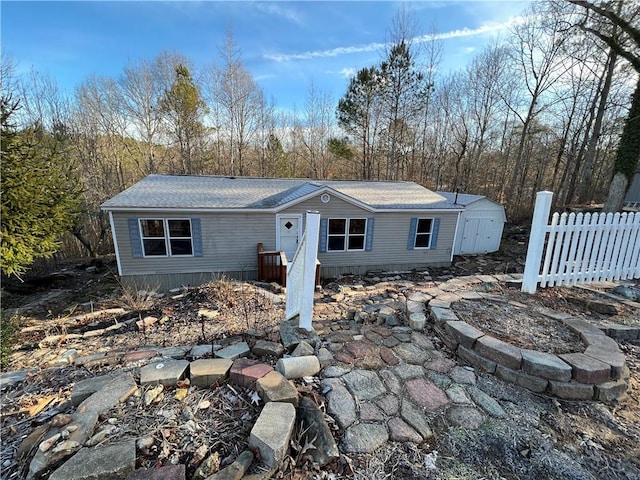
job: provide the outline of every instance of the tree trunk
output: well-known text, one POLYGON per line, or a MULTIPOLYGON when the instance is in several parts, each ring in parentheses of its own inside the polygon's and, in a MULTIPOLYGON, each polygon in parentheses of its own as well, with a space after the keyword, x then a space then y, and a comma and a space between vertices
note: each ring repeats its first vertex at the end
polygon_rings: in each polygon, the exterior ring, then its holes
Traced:
POLYGON ((640 75, 632 98, 632 103, 619 142, 614 169, 614 176, 610 185, 609 193, 603 211, 608 212, 620 211, 622 208, 627 189, 637 169, 640 159, 640 75))
POLYGON ((614 71, 617 58, 617 54, 612 50, 610 50, 603 86, 601 87, 600 99, 593 129, 584 159, 583 175, 578 194, 579 202, 583 203, 592 198, 589 198, 593 191, 592 185, 593 181, 593 169, 596 153, 596 149, 602 130, 602 123, 611 86, 614 71))
POLYGON ((629 183, 626 175, 621 172, 616 172, 610 184, 609 190, 606 201, 603 208, 603 212, 616 212, 621 211, 629 183))

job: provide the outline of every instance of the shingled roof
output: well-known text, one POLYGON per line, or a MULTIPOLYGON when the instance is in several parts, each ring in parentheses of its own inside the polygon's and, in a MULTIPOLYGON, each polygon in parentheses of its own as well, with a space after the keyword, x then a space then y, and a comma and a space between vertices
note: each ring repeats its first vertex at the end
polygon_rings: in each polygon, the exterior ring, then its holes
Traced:
POLYGON ((100 205, 105 210, 157 209, 266 210, 278 210, 312 195, 324 191, 336 193, 372 210, 403 209, 446 209, 457 210, 461 209, 460 205, 455 205, 445 197, 412 182, 334 181, 303 179, 285 179, 211 176, 181 176, 152 174, 100 205))

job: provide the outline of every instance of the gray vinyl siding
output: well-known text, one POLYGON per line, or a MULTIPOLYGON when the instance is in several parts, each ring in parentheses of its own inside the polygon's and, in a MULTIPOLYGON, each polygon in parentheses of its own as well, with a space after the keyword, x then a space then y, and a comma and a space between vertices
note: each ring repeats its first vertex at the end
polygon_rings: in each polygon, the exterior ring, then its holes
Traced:
POLYGON ((262 242, 266 250, 275 250, 275 214, 257 213, 178 213, 172 214, 141 212, 113 212, 113 216, 123 276, 130 275, 146 275, 209 272, 215 274, 234 271, 256 270, 257 255, 256 251, 257 243, 262 242), (134 257, 128 227, 128 218, 200 218, 202 234, 203 257, 134 257))
POLYGON ((354 270, 359 267, 396 266, 406 269, 421 268, 426 265, 441 266, 450 264, 458 212, 434 212, 427 210, 419 210, 408 212, 373 213, 340 199, 333 194, 329 203, 322 203, 319 195, 279 213, 303 213, 310 210, 319 212, 322 218, 375 218, 372 251, 338 252, 318 252, 318 259, 327 271, 333 267, 348 267, 347 271, 354 270), (441 218, 436 248, 425 250, 408 250, 407 247, 411 218, 441 218))

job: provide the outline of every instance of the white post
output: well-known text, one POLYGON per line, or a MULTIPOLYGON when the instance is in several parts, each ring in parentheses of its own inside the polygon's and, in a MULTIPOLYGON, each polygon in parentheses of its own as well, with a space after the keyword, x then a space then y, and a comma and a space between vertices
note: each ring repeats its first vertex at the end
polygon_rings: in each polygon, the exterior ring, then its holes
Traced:
POLYGON ((553 193, 548 191, 537 192, 531 229, 521 290, 526 293, 534 294, 536 291, 546 232, 547 225, 551 208, 553 193))
POLYGON ((308 211, 306 215, 306 248, 304 254, 304 266, 302 296, 302 303, 299 315, 299 327, 311 332, 312 328, 312 322, 315 287, 315 277, 319 235, 320 216, 319 212, 314 212, 308 211))

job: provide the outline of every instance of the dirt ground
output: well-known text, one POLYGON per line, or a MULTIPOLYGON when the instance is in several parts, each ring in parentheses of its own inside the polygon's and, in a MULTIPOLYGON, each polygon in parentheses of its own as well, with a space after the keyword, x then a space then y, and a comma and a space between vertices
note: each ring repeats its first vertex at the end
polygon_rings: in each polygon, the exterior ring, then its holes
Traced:
MULTIPOLYGON (((478 430, 444 429, 436 415, 432 420, 435 439, 419 446, 390 442, 372 455, 342 455, 340 460, 321 471, 305 462, 296 434, 292 442, 292 456, 275 478, 447 479, 640 479, 640 344, 636 341, 621 343, 632 376, 626 397, 615 403, 561 401, 533 393, 477 371, 478 387, 500 402, 509 416, 489 421, 478 430)), ((148 345, 167 347, 175 345, 213 343, 224 345, 241 338, 251 340, 251 332, 263 331, 266 339, 276 340, 283 309, 265 290, 250 284, 219 281, 197 289, 161 296, 148 292, 123 292, 115 279, 113 259, 96 262, 70 261, 44 266, 24 283, 3 281, 2 307, 4 315, 13 315, 18 325, 17 347, 12 356, 9 370, 47 366, 51 360, 43 355, 46 338, 89 331, 132 320, 125 329, 100 337, 88 337, 75 347, 79 355, 117 349, 129 351, 148 345), (149 315, 159 319, 152 329, 135 325, 149 315), (218 312, 214 321, 197 314, 200 308, 218 312), (98 317, 91 317, 91 311, 124 309, 98 317)), ((191 391, 181 400, 180 386, 147 402, 149 387, 136 397, 132 409, 112 421, 127 424, 126 437, 155 436, 163 447, 143 454, 140 466, 148 467, 166 462, 186 462, 189 479, 203 456, 202 444, 219 452, 222 467, 246 447, 246 438, 258 412, 249 391, 231 387, 208 392, 191 391)), ((600 320, 610 320, 614 317, 587 309, 583 300, 597 298, 597 293, 573 289, 546 289, 531 297, 499 286, 504 302, 459 302, 455 308, 461 317, 514 343, 556 353, 579 349, 579 339, 557 324, 544 323, 539 308, 549 308, 600 320)), ((1 478, 21 478, 23 466, 14 454, 24 436, 65 408, 74 382, 111 371, 109 365, 90 368, 43 368, 21 385, 2 393, 1 438, 1 478)), ((484 256, 457 257, 453 267, 430 271, 434 281, 464 275, 521 272, 524 265, 526 232, 511 229, 506 235, 500 252, 484 256)), ((347 277, 327 283, 319 296, 332 296, 340 283, 361 282, 368 286, 373 277, 347 277)), ((614 319, 623 322, 640 321, 638 309, 622 307, 614 319)), ((298 389, 323 403, 317 384, 299 381, 298 389)), ((353 306, 347 297, 334 315, 344 315, 353 306)), ((415 281, 413 274, 402 274, 400 281, 415 281)))

